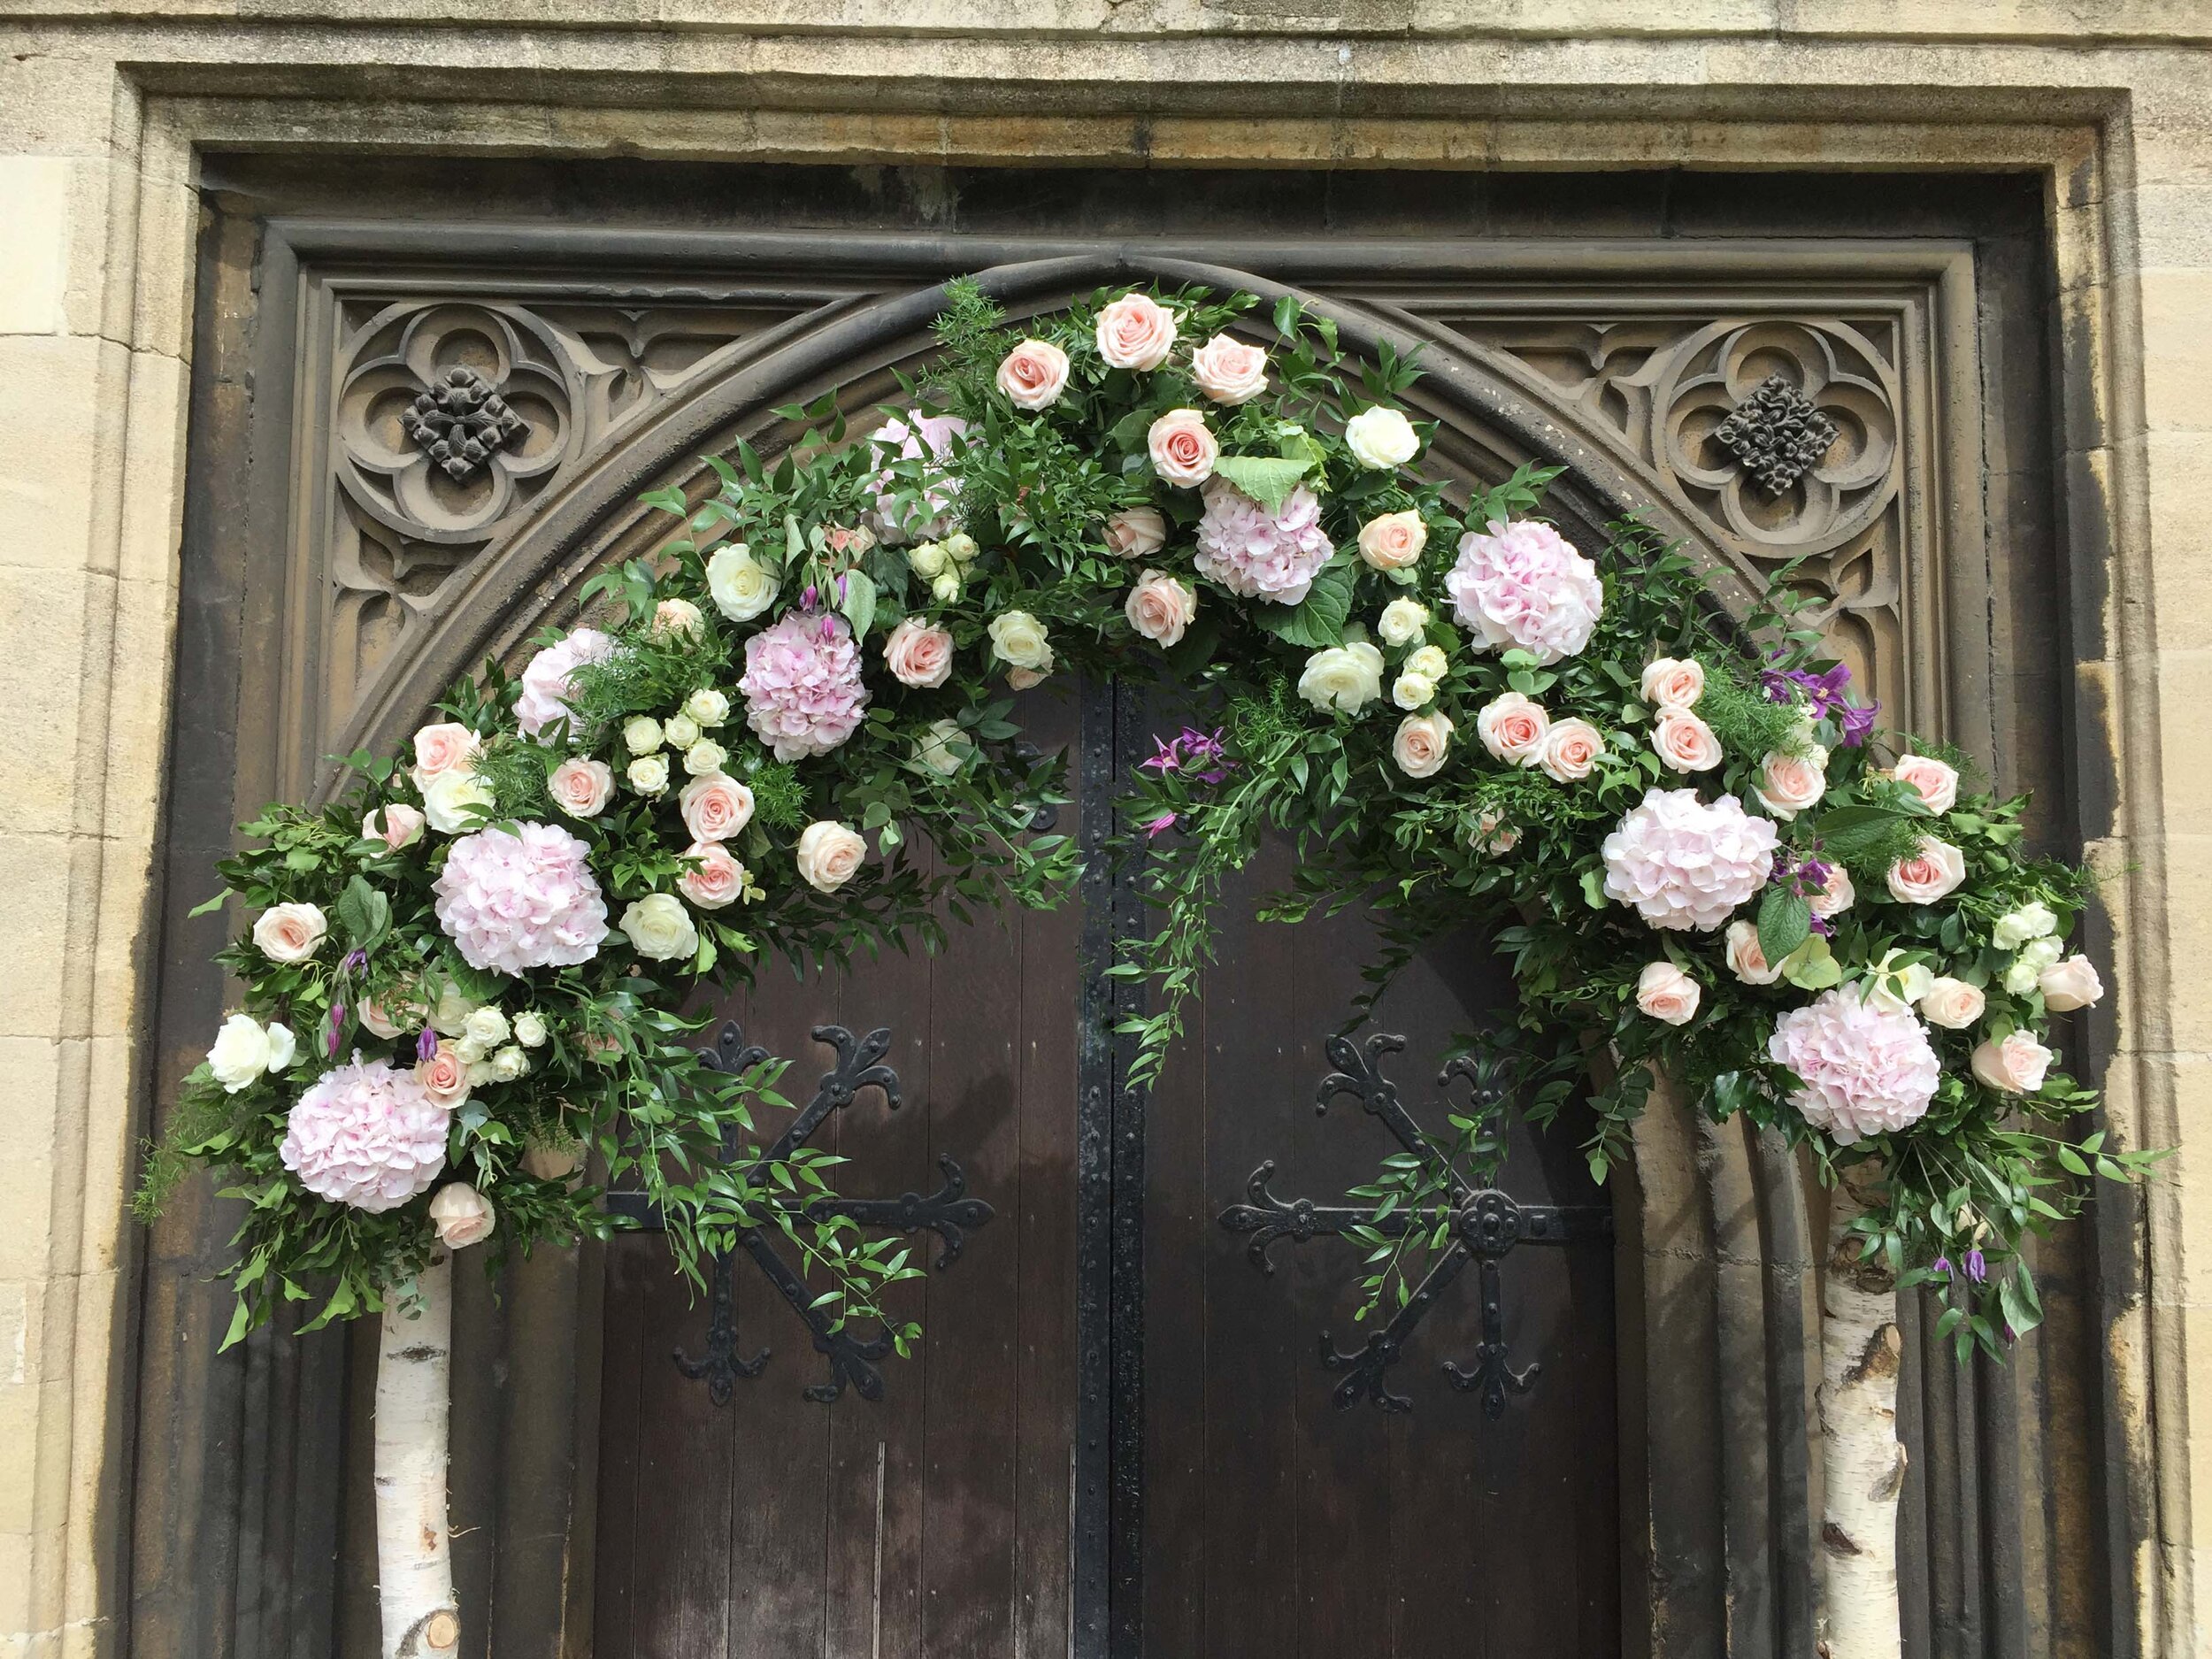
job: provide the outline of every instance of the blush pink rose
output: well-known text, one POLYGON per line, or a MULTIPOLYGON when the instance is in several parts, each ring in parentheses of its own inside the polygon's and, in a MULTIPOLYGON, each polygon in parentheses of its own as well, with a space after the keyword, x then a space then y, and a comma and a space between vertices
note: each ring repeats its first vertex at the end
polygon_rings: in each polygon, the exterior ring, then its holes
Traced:
POLYGON ((830 821, 817 821, 806 826, 795 848, 795 861, 803 879, 819 892, 828 893, 844 886, 860 869, 865 856, 865 841, 848 826, 830 821))
POLYGON ((718 841, 699 841, 686 849, 684 856, 699 862, 679 877, 677 886, 683 896, 700 910, 717 910, 727 907, 741 895, 748 872, 718 841))
POLYGON ((1359 533, 1358 546, 1362 559, 1372 568, 1384 571, 1405 569, 1417 561, 1425 549, 1429 532, 1418 511, 1409 510, 1379 515, 1365 523, 1359 533))
POLYGON ((1769 753, 1762 761, 1754 786, 1755 794, 1772 815, 1786 821, 1817 804, 1825 795, 1827 750, 1815 744, 1805 755, 1799 756, 1778 750, 1769 753))
POLYGON ((426 820, 420 810, 404 803, 389 803, 372 811, 364 818, 361 834, 365 840, 381 840, 389 850, 397 851, 413 844, 422 834, 426 820))
POLYGON ((1094 335, 1102 357, 1113 368, 1148 372, 1158 368, 1168 357, 1177 337, 1179 315, 1141 293, 1130 293, 1112 302, 1101 310, 1094 335))
POLYGON ((1956 802, 1960 776, 1955 768, 1939 759, 1908 754, 1900 757, 1889 775, 1913 787, 1931 812, 1939 815, 1949 811, 1956 802))
POLYGON ((1447 757, 1454 724, 1439 710, 1424 715, 1408 715, 1402 722, 1393 741, 1393 758, 1402 772, 1412 779, 1426 779, 1440 771, 1447 757))
POLYGON ((886 639, 882 652, 887 668, 900 683, 916 688, 936 688, 946 684, 953 664, 954 640, 949 630, 911 616, 902 619, 886 639))
POLYGON ((2078 954, 2044 969, 2038 979, 2047 1009, 2054 1012, 2070 1012, 2093 1006, 2101 999, 2105 989, 2096 968, 2087 957, 2078 954))
POLYGON ((1965 875, 1963 856, 1958 848, 1933 837, 1923 837, 1918 853, 1894 864, 1888 873, 1887 885, 1892 896, 1901 902, 1923 904, 1935 903, 1960 886, 1965 875))
POLYGON ((380 1039, 391 1040, 399 1036, 403 1027, 398 1021, 395 1020, 377 999, 365 995, 358 999, 355 1011, 362 1025, 380 1039))
POLYGON ((1588 777, 1605 746, 1602 733, 1592 723, 1576 717, 1553 723, 1538 759, 1542 771, 1555 780, 1564 783, 1581 781, 1588 777))
POLYGON ((755 809, 755 798, 748 785, 716 772, 696 777, 684 787, 679 798, 680 810, 687 827, 695 841, 704 842, 722 841, 741 833, 750 820, 755 809))
POLYGON ((2001 1040, 1985 1041, 1974 1049, 1970 1060, 1973 1075, 1985 1086, 2001 1093, 2032 1094, 2041 1090, 2055 1054, 2027 1031, 2018 1029, 2001 1040))
POLYGON ((573 756, 558 765, 548 779, 549 794, 556 806, 571 818, 585 818, 599 815, 612 798, 616 781, 611 769, 605 762, 573 756))
POLYGON ((1696 715, 1685 709, 1663 709, 1654 726, 1651 741, 1653 749, 1667 765, 1680 772, 1705 772, 1719 764, 1723 757, 1720 744, 1709 727, 1696 715))
POLYGON ((1163 548, 1168 533, 1165 519, 1160 510, 1150 506, 1139 506, 1118 511, 1108 519, 1102 534, 1109 551, 1118 557, 1133 559, 1148 558, 1163 548))
POLYGON ((1701 988, 1694 979, 1670 961, 1661 960, 1646 964, 1640 974, 1635 993, 1639 1011, 1661 1022, 1677 1026, 1687 1024, 1696 1015, 1701 998, 1701 988))
POLYGON ((1825 884, 1820 892, 1809 895, 1809 902, 1812 913, 1824 918, 1830 918, 1848 910, 1855 901, 1855 889, 1848 872, 1839 864, 1830 864, 1825 884))
POLYGON ((1164 572, 1147 569, 1125 600, 1125 613, 1132 627, 1141 636, 1165 648, 1179 643, 1196 613, 1197 595, 1194 588, 1164 572))
POLYGON ((418 1060, 413 1075, 426 1095, 434 1103, 450 1111, 464 1103, 469 1095, 468 1066, 455 1046, 441 1039, 430 1056, 418 1060))
POLYGON ((303 961, 316 953, 327 933, 327 919, 319 907, 307 902, 277 903, 262 913, 252 928, 252 938, 267 959, 285 964, 303 961))
POLYGON ((1064 391, 1071 367, 1065 350, 1051 342, 1030 338, 1018 343, 1002 361, 995 376, 996 386, 1018 408, 1031 411, 1042 411, 1056 403, 1064 391))
POLYGON ((1755 923, 1746 920, 1730 922, 1725 931, 1725 962, 1732 973, 1743 983, 1757 986, 1773 984, 1779 977, 1779 967, 1766 961, 1755 923))
POLYGON ((1241 342, 1226 334, 1218 333, 1194 352, 1192 359, 1193 380, 1208 398, 1219 404, 1239 406, 1259 396, 1266 388, 1267 351, 1256 345, 1241 342))
POLYGON ((1551 726, 1548 713, 1538 704, 1519 692, 1506 692, 1482 708, 1477 715, 1477 733, 1486 749, 1495 758, 1525 766, 1539 766, 1551 726))
POLYGON ((472 769, 480 741, 472 729, 455 722, 442 722, 423 726, 414 735, 415 764, 411 772, 419 789, 429 780, 449 772, 472 769))
POLYGON ((1644 700, 1660 709, 1688 709, 1695 704, 1704 690, 1705 673, 1701 663, 1694 659, 1676 659, 1662 657, 1648 663, 1641 676, 1640 689, 1644 700))
POLYGON ((452 1182, 440 1188, 431 1198, 426 1212, 441 1242, 450 1248, 463 1248, 490 1237, 496 1228, 496 1216, 493 1205, 474 1187, 464 1182, 452 1182))
POLYGON ((1188 488, 1203 483, 1211 476, 1218 456, 1218 442, 1208 428, 1203 413, 1194 409, 1176 409, 1159 416, 1148 430, 1148 450, 1156 474, 1168 484, 1188 488))

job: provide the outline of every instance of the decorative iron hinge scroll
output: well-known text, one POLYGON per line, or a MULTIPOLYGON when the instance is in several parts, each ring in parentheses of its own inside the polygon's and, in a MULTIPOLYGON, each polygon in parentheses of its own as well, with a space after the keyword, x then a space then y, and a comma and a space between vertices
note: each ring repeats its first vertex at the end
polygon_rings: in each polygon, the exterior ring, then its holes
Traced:
MULTIPOLYGON (((878 1364, 893 1351, 887 1330, 864 1339, 815 1303, 815 1293, 774 1248, 772 1227, 757 1225, 739 1231, 734 1240, 810 1332, 813 1347, 828 1363, 828 1378, 803 1390, 806 1399, 825 1404, 839 1399, 848 1385, 871 1402, 881 1398, 885 1386, 878 1364)), ((969 1196, 964 1170, 950 1156, 938 1156, 941 1184, 933 1193, 908 1192, 895 1198, 830 1198, 794 1204, 787 1212, 810 1221, 841 1216, 868 1228, 902 1233, 933 1231, 941 1244, 933 1266, 942 1271, 961 1256, 969 1233, 987 1224, 995 1214, 987 1202, 969 1196)), ((841 1025, 814 1027, 812 1037, 837 1052, 837 1065, 820 1079, 814 1096, 762 1156, 769 1163, 787 1157, 829 1118, 869 1088, 878 1090, 892 1110, 902 1105, 898 1074, 881 1062, 892 1041, 887 1029, 878 1028, 859 1040, 841 1025)), ((734 1252, 723 1252, 712 1257, 707 1348, 695 1360, 679 1347, 673 1360, 685 1377, 705 1381, 714 1404, 726 1405, 738 1379, 757 1378, 771 1356, 766 1347, 749 1357, 742 1353, 735 1314, 734 1252)), ((725 1024, 713 1048, 701 1052, 703 1064, 726 1075, 741 1075, 772 1058, 764 1048, 746 1043, 739 1025, 725 1024)), ((618 1192, 608 1194, 608 1208, 652 1229, 663 1225, 658 1210, 639 1193, 618 1192)))
MULTIPOLYGON (((1443 1162, 1449 1200, 1448 1242, 1434 1257, 1416 1287, 1384 1325, 1354 1353, 1340 1352, 1326 1330, 1319 1336, 1323 1366, 1347 1373, 1333 1392, 1340 1409, 1365 1397, 1384 1411, 1410 1411, 1412 1399, 1390 1391, 1386 1377, 1417 1325, 1471 1262, 1479 1269, 1482 1335, 1470 1368, 1448 1361, 1440 1368, 1455 1390, 1480 1394, 1486 1416, 1502 1417, 1509 1395, 1528 1393, 1541 1366, 1513 1367, 1504 1332, 1501 1263, 1516 1248, 1610 1237, 1612 1213, 1602 1206, 1524 1205, 1497 1188, 1476 1186, 1442 1159, 1380 1069, 1381 1056, 1404 1049, 1404 1038, 1376 1033, 1361 1047, 1340 1034, 1327 1038, 1325 1051, 1339 1069, 1324 1079, 1316 1094, 1317 1110, 1325 1114, 1333 1100, 1350 1094, 1415 1157, 1443 1162)), ((1276 1168, 1272 1160, 1262 1164, 1248 1180, 1248 1203, 1231 1205, 1217 1218, 1225 1229, 1252 1235, 1247 1255, 1263 1274, 1274 1273, 1270 1247, 1285 1237, 1297 1242, 1363 1227, 1397 1239, 1415 1226, 1432 1227, 1435 1220, 1395 1209, 1379 1217, 1374 1206, 1323 1205, 1306 1198, 1279 1199, 1268 1187, 1276 1168)), ((1439 1073, 1440 1088, 1459 1075, 1472 1084, 1478 1111, 1492 1110, 1502 1102, 1471 1060, 1462 1056, 1439 1073)))

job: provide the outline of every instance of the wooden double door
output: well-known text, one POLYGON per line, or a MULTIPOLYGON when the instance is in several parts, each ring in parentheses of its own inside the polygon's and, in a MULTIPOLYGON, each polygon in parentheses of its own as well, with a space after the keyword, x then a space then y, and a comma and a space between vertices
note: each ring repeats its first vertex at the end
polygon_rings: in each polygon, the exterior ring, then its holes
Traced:
MULTIPOLYGON (((1058 910, 981 918, 937 957, 897 955, 803 984, 776 967, 721 1011, 790 1065, 783 1092, 803 1103, 837 1058, 813 1027, 888 1028, 902 1104, 866 1090, 816 1136, 843 1156, 842 1193, 987 1203, 988 1222, 914 1237, 927 1278, 894 1287, 892 1310, 924 1327, 914 1357, 881 1361, 879 1398, 850 1383, 825 1404, 832 1366, 757 1260, 737 1256, 722 1306, 679 1281, 656 1234, 626 1236, 607 1251, 594 1627, 601 1659, 1016 1659, 1016 1655, 1233 1659, 1347 1653, 1403 1659, 1617 1652, 1620 1571, 1612 1248, 1599 1228, 1561 1248, 1524 1247, 1443 1286, 1385 1379, 1410 1411, 1333 1403, 1347 1371, 1325 1369, 1322 1348, 1356 1353, 1379 1323, 1354 1324, 1362 1248, 1338 1236, 1280 1237, 1256 1267, 1250 1234, 1222 1224, 1263 1163, 1273 1197, 1339 1205, 1397 1146, 1352 1096, 1317 1111, 1325 1038, 1348 1018, 1373 939, 1361 915, 1290 927, 1255 920, 1256 901, 1288 876, 1287 852, 1270 848, 1226 897, 1218 960, 1193 1003, 1187 1037, 1148 1099, 1120 1088, 1102 969, 1114 933, 1142 918, 1102 861, 1058 910), (1539 1368, 1494 1418, 1441 1369, 1475 1364, 1489 1294, 1515 1371, 1539 1368), (759 1374, 711 1375, 718 1315, 723 1351, 759 1374)), ((1491 1018, 1509 987, 1479 939, 1443 941, 1409 968, 1365 1028, 1406 1038, 1387 1064, 1413 1114, 1443 1128, 1434 1074, 1453 1038, 1491 1018)), ((1095 687, 1024 699, 1032 736, 1070 753, 1074 799, 1062 823, 1097 845, 1117 787, 1165 716, 1128 694, 1095 687)), ((1578 1154, 1582 1128, 1565 1118, 1540 1135, 1517 1129, 1498 1185, 1521 1202, 1605 1214, 1578 1154)))

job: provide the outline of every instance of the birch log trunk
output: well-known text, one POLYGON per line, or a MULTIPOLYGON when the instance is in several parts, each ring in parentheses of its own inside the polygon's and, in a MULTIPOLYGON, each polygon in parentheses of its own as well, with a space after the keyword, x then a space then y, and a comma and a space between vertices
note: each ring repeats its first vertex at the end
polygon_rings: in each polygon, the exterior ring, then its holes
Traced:
POLYGON ((1901 1645, 1897 1569, 1897 1514, 1907 1456, 1896 1436, 1896 1401, 1901 1348, 1894 1278, 1878 1260, 1862 1261, 1851 1225, 1864 1210, 1869 1192, 1882 1180, 1881 1165, 1869 1161, 1845 1171, 1832 1196, 1823 1304, 1823 1382, 1819 1394, 1824 1485, 1822 1541, 1824 1581, 1824 1653, 1830 1659, 1899 1659, 1901 1645))
POLYGON ((384 1312, 374 1406, 374 1479, 383 1659, 443 1659, 457 1651, 460 1630, 449 1555, 448 1481, 452 1267, 450 1255, 442 1253, 417 1279, 419 1295, 411 1317, 396 1295, 388 1296, 384 1312))

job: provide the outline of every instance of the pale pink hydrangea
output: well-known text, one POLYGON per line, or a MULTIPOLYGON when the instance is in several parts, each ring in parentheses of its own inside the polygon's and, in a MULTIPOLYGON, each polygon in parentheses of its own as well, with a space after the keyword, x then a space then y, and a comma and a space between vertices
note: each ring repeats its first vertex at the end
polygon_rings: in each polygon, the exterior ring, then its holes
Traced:
POLYGON ((617 649, 614 638, 591 627, 578 627, 558 641, 539 650, 523 670, 514 710, 523 733, 534 737, 557 719, 572 719, 572 712, 566 700, 574 689, 570 675, 578 666, 606 660, 617 649))
POLYGON ((308 1190, 326 1200, 373 1213, 391 1210, 427 1189, 443 1167, 449 1113, 432 1100, 411 1071, 397 1071, 382 1059, 364 1064, 357 1052, 351 1064, 326 1072, 293 1105, 279 1156, 308 1190))
POLYGON ((1333 545, 1320 523, 1321 501, 1304 486, 1294 487, 1274 513, 1222 478, 1214 478, 1202 486, 1203 515, 1196 532, 1198 571, 1240 596, 1295 605, 1306 597, 1315 577, 1333 553, 1333 545))
POLYGON ((862 681, 861 658, 845 619, 830 613, 810 614, 794 611, 746 641, 746 670, 738 685, 747 702, 748 726, 783 761, 827 753, 847 741, 859 725, 870 695, 862 681))
POLYGON ((443 870, 434 885, 440 926, 472 967, 518 976, 532 967, 579 964, 594 957, 608 933, 604 898, 589 869, 588 846, 557 826, 525 822, 510 830, 494 827, 460 837, 452 843, 443 870))
POLYGON ((1578 654, 1587 645, 1602 609, 1603 589, 1595 565, 1551 527, 1532 519, 1507 523, 1491 522, 1486 534, 1471 531, 1461 538, 1457 560, 1445 579, 1457 621, 1489 648, 1519 647, 1548 664, 1578 654))
POLYGON ((1791 1102, 1809 1124, 1846 1147, 1868 1135, 1901 1130, 1919 1119, 1927 1110, 1939 1079, 1939 1062, 1923 1025, 1909 1010, 1863 998, 1858 987, 1832 989, 1779 1018, 1768 1046, 1770 1057, 1795 1074, 1803 1086, 1792 1094, 1791 1102))
POLYGON ((1771 872, 1778 833, 1771 821, 1747 814, 1733 795, 1705 804, 1693 789, 1654 790, 1626 815, 1602 845, 1607 896, 1638 909, 1651 927, 1665 930, 1715 930, 1767 883, 1771 872))
MULTIPOLYGON (((871 486, 875 505, 870 518, 879 535, 887 542, 930 541, 949 534, 960 526, 954 509, 959 488, 958 479, 940 472, 922 491, 921 503, 895 504, 893 497, 899 488, 913 489, 913 479, 895 480, 887 465, 873 480, 871 486)), ((877 454, 895 461, 912 461, 926 456, 941 465, 949 457, 954 439, 965 434, 966 423, 956 416, 910 414, 892 419, 869 436, 877 454)))

